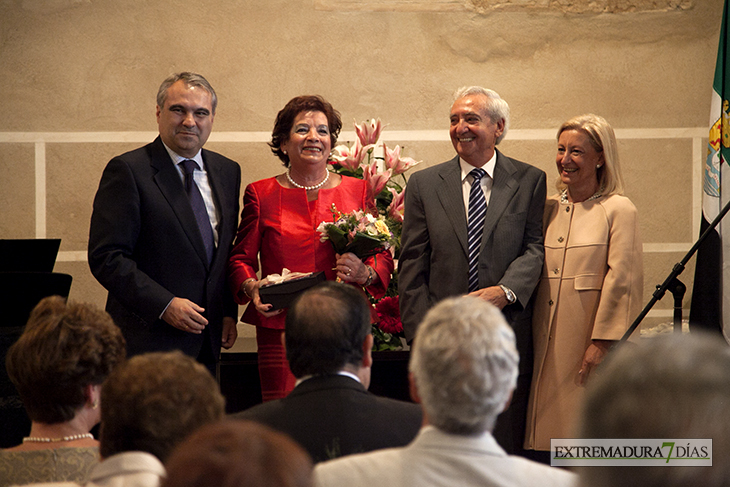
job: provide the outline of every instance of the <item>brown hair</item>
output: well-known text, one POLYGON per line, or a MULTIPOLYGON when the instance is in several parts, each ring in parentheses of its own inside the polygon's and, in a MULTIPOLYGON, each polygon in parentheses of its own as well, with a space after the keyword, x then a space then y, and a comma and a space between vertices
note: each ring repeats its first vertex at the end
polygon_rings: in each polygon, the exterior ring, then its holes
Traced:
POLYGON ((155 455, 163 462, 174 447, 189 434, 202 425, 219 420, 224 416, 225 401, 214 378, 205 367, 179 351, 149 353, 133 357, 113 372, 102 387, 101 404, 100 454, 105 458, 117 453, 128 451, 143 451, 155 455))
POLYGON ((301 112, 318 111, 324 113, 328 121, 328 126, 330 133, 331 147, 335 146, 342 124, 339 112, 334 109, 331 104, 318 95, 310 96, 297 96, 290 100, 283 109, 278 112, 272 134, 272 138, 268 145, 270 146, 273 153, 283 162, 285 167, 289 167, 289 157, 281 150, 281 146, 289 141, 290 133, 295 119, 301 112))
POLYGON ((243 486, 292 487, 312 487, 312 462, 308 453, 287 436, 263 425, 248 421, 230 420, 215 424, 207 425, 186 439, 171 455, 166 465, 167 477, 163 482, 162 487, 220 487, 243 486))
POLYGON ((29 417, 33 421, 50 424, 59 423, 71 420, 87 400, 85 386, 102 384, 115 366, 124 359, 126 351, 124 338, 108 313, 91 304, 68 302, 57 295, 42 299, 32 312, 24 330, 17 342, 10 347, 6 359, 6 366, 9 377, 19 392, 29 417))

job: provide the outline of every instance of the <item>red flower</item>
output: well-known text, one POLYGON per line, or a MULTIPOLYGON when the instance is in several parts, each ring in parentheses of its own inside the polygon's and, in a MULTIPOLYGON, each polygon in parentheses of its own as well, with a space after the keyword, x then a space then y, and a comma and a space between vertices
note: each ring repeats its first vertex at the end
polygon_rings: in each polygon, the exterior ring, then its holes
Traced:
POLYGON ((399 298, 397 297, 386 297, 380 300, 375 306, 376 311, 379 319, 378 326, 383 332, 393 334, 403 333, 403 327, 400 316, 399 307, 399 298))

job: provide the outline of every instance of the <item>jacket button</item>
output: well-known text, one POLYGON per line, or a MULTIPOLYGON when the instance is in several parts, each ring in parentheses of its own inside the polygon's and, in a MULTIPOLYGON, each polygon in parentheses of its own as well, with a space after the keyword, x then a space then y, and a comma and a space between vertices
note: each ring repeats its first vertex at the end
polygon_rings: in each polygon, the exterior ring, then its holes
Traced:
POLYGON ((570 207, 566 207, 566 212, 570 212, 570 207))
POLYGON ((564 239, 562 236, 558 238, 558 242, 561 243, 565 240, 564 239))
POLYGON ((557 268, 553 269, 553 273, 557 275, 558 273, 559 275, 559 270, 560 269, 557 268))
POLYGON ((551 298, 551 300, 549 300, 549 304, 551 307, 554 303, 554 302, 551 298))

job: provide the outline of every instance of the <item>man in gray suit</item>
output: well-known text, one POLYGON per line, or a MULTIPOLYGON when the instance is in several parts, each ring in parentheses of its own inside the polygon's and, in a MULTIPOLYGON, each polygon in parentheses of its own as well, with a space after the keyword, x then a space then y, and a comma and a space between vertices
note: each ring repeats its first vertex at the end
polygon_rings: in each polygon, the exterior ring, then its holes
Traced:
POLYGON ((500 308, 515 332, 520 358, 520 373, 511 406, 499 419, 494 435, 508 452, 521 454, 533 360, 530 300, 541 273, 544 257, 542 219, 546 194, 546 174, 535 167, 505 156, 494 148, 504 137, 509 125, 509 106, 496 92, 479 87, 470 87, 457 90, 450 116, 450 136, 457 155, 454 159, 413 174, 408 183, 405 198, 405 210, 399 270, 400 311, 407 339, 412 341, 417 327, 430 307, 445 297, 472 294, 500 308), (472 173, 482 171, 478 178, 472 173), (481 212, 473 210, 481 206, 481 212))
POLYGON ((515 335, 497 308, 483 300, 470 296, 446 299, 432 309, 418 329, 411 356, 409 377, 411 396, 423 406, 424 424, 416 438, 408 446, 355 455, 319 464, 315 468, 315 484, 319 487, 340 486, 355 487, 364 486, 393 487, 416 486, 422 487, 481 486, 566 486, 575 484, 576 475, 565 470, 544 465, 516 456, 511 456, 501 449, 490 433, 498 414, 508 403, 516 382, 519 358, 515 345, 515 335))

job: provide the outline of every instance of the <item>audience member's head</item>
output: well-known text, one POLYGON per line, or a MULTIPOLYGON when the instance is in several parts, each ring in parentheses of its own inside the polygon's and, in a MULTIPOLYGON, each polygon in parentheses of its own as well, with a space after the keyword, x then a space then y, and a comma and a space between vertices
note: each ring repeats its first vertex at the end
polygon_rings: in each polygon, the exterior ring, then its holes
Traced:
POLYGON ((34 309, 20 338, 8 351, 6 361, 8 375, 18 391, 30 419, 34 422, 53 424, 68 422, 86 405, 96 409, 98 405, 98 397, 93 397, 92 387, 101 385, 115 366, 125 358, 125 342, 120 331, 106 312, 90 304, 69 302, 58 296, 43 298, 34 309))
POLYGON ((290 308, 286 317, 285 334, 286 353, 291 371, 298 378, 308 375, 332 374, 349 367, 355 370, 362 366, 364 355, 369 361, 369 353, 372 346, 370 306, 365 296, 352 286, 328 281, 312 288, 301 295, 290 308))
POLYGON ((257 423, 245 421, 226 421, 204 426, 187 438, 169 457, 166 466, 168 477, 163 483, 163 487, 309 487, 312 483, 312 462, 307 452, 287 436, 257 423))
POLYGON ((581 416, 580 438, 642 439, 712 439, 712 455, 714 459, 712 467, 599 466, 583 467, 580 472, 583 485, 603 487, 665 487, 695 485, 704 487, 726 485, 730 475, 730 464, 726 461, 730 451, 730 422, 725 418, 730 402, 730 347, 721 339, 700 334, 651 338, 636 345, 624 345, 610 355, 600 372, 589 385, 581 416))
POLYGON ((102 389, 102 403, 100 451, 102 457, 107 458, 115 454, 130 451, 141 451, 151 453, 164 462, 171 450, 185 437, 201 426, 221 419, 224 414, 225 401, 215 380, 205 367, 178 351, 150 353, 133 357, 116 369, 109 377, 102 389))
POLYGON ((409 368, 411 373, 412 391, 422 405, 428 423, 446 432, 454 434, 473 435, 492 430, 497 417, 505 408, 516 385, 519 357, 516 349, 514 333, 499 310, 485 301, 474 297, 464 296, 444 300, 429 311, 417 330, 409 368))

